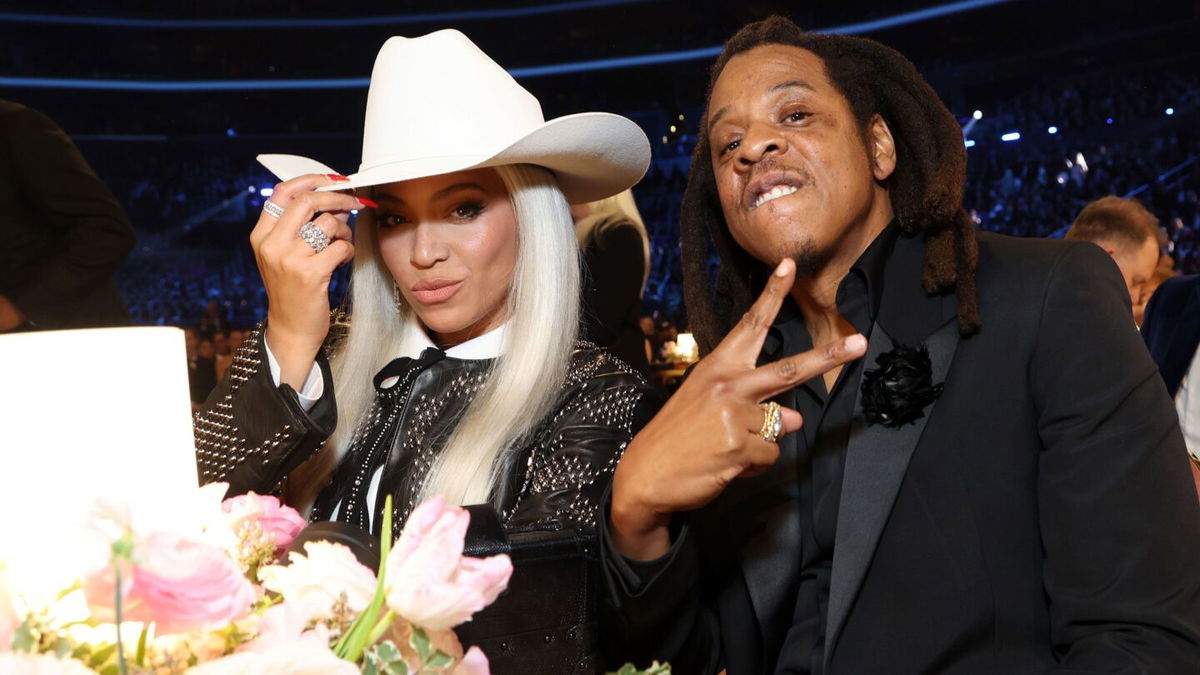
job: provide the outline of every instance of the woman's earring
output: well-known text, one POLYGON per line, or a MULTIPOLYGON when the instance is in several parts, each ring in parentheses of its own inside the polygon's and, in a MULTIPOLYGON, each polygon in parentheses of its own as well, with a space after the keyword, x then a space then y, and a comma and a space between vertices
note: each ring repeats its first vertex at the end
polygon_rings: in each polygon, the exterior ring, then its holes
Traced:
POLYGON ((401 293, 397 282, 393 280, 393 304, 394 308, 397 313, 401 312, 403 306, 403 302, 401 293))

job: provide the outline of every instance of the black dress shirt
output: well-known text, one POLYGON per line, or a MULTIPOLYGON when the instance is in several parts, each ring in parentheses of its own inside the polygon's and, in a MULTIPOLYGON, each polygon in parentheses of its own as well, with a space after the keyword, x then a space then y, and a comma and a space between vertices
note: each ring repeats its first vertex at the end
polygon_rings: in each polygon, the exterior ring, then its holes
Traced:
MULTIPOLYGON (((796 444, 800 485, 800 580, 793 623, 777 661, 776 673, 820 675, 822 671, 829 591, 845 456, 856 396, 864 367, 861 358, 843 367, 831 391, 826 389, 824 377, 819 375, 781 396, 780 403, 796 409, 805 419, 801 432, 780 440, 796 444)), ((892 250, 898 230, 893 223, 874 240, 839 285, 836 300, 839 313, 868 339, 879 307, 887 258, 892 250)), ((764 346, 763 361, 771 361, 813 349, 812 338, 796 305, 787 297, 764 346)))

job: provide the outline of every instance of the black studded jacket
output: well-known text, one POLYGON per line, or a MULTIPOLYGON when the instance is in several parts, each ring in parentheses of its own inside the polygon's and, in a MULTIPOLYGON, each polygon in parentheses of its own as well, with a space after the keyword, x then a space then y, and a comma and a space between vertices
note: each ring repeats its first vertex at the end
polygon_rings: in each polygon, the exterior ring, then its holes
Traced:
MULTIPOLYGON (((660 397, 641 375, 603 349, 582 341, 576 344, 558 404, 515 456, 509 475, 500 483, 495 504, 507 529, 572 527, 594 530, 600 502, 616 464, 631 438, 657 410, 660 397)), ((312 520, 327 519, 337 502, 346 511, 365 504, 366 483, 376 468, 384 467, 377 504, 365 508, 382 508, 383 494, 393 493, 393 520, 397 534, 412 507, 424 475, 486 376, 493 360, 463 360, 428 354, 419 359, 396 358, 375 379, 377 398, 357 428, 349 448, 314 506, 312 520)), ((306 412, 292 387, 275 384, 267 365, 262 330, 254 330, 237 350, 231 368, 193 420, 200 482, 227 481, 232 494, 273 492, 296 467, 322 451, 338 420, 328 358, 323 350, 317 361, 327 385, 323 396, 306 412)))

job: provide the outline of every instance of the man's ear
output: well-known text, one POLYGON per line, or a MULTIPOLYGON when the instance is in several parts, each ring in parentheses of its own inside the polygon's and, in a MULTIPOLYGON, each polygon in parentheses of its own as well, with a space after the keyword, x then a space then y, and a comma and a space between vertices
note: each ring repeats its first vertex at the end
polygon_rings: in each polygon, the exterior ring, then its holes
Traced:
POLYGON ((897 158, 894 139, 886 122, 880 114, 875 114, 870 121, 867 129, 871 152, 873 173, 876 180, 883 181, 890 177, 895 170, 897 158))

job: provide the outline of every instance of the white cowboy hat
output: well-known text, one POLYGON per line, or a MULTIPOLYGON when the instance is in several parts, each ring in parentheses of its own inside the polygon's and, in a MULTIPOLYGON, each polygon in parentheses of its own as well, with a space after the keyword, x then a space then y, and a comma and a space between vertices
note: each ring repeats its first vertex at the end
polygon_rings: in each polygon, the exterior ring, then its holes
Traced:
MULTIPOLYGON (((345 181, 319 189, 334 190, 371 186, 482 167, 520 163, 536 164, 552 171, 569 203, 589 202, 616 194, 634 185, 644 175, 650 160, 650 145, 644 132, 628 118, 608 113, 580 113, 545 122, 539 101, 458 30, 447 29, 416 38, 393 37, 387 40, 377 55, 369 87, 365 118, 362 160, 359 170, 345 181)), ((283 181, 307 173, 337 173, 316 160, 294 155, 263 154, 256 159, 283 181)))

